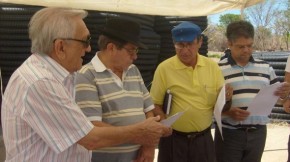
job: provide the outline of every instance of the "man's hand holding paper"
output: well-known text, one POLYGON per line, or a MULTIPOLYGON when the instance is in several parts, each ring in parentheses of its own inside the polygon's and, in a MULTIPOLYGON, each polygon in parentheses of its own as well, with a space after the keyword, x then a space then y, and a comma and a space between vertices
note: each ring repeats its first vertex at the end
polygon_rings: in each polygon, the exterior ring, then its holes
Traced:
POLYGON ((288 99, 290 90, 290 83, 285 82, 281 83, 281 86, 277 88, 276 92, 275 90, 275 95, 280 97, 280 99, 284 100, 288 99))
POLYGON ((277 101, 279 97, 280 97, 284 95, 285 96, 286 91, 288 94, 290 87, 288 83, 277 83, 266 87, 260 90, 259 92, 253 100, 249 105, 247 111, 249 111, 251 116, 267 116, 271 113, 272 109, 277 101))
POLYGON ((161 121, 160 122, 166 126, 168 127, 172 127, 171 126, 176 120, 182 116, 185 111, 181 111, 183 112, 179 112, 169 117, 168 118, 161 121))

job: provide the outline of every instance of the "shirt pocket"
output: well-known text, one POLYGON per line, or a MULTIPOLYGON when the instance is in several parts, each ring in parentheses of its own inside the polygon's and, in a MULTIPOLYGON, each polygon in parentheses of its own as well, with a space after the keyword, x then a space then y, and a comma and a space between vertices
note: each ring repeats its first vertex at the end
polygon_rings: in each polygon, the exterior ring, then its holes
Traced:
POLYGON ((210 107, 213 107, 215 105, 218 93, 217 92, 216 88, 212 86, 207 86, 203 87, 205 88, 205 93, 207 98, 207 102, 210 107))

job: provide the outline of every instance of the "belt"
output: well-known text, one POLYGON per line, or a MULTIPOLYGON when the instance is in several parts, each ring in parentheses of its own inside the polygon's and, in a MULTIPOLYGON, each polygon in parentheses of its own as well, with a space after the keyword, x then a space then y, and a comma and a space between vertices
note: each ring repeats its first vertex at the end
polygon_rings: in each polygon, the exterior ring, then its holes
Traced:
MULTIPOLYGON (((234 128, 229 128, 223 127, 223 128, 235 130, 239 130, 248 132, 252 132, 257 130, 261 128, 265 128, 267 126, 265 125, 257 125, 249 124, 245 124, 241 125, 243 124, 234 125, 224 122, 221 123, 227 126, 233 127, 234 128)), ((217 126, 217 124, 218 123, 214 122, 215 126, 217 126)))
POLYGON ((193 139, 195 138, 203 135, 211 130, 211 126, 202 131, 198 132, 182 132, 175 130, 173 130, 172 134, 177 135, 175 136, 180 136, 185 137, 189 139, 193 139))
POLYGON ((246 125, 248 126, 244 126, 236 127, 238 131, 239 130, 247 132, 253 132, 261 128, 263 128, 267 126, 265 125, 246 125))

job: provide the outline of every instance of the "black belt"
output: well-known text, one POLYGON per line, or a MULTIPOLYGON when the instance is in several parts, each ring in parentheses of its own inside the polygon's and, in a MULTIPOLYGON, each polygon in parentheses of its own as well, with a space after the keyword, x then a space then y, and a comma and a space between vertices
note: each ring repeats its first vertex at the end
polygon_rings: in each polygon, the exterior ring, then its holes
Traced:
POLYGON ((257 130, 261 128, 265 128, 267 126, 265 125, 244 125, 246 126, 242 126, 236 127, 238 131, 239 130, 247 132, 252 132, 257 130))
POLYGON ((198 132, 182 132, 175 130, 173 130, 172 134, 179 136, 185 137, 189 139, 193 139, 202 135, 203 135, 211 130, 211 126, 202 131, 198 132))
MULTIPOLYGON (((239 130, 248 132, 252 132, 261 128, 263 128, 267 126, 265 125, 257 125, 249 124, 245 124, 241 125, 243 124, 234 125, 227 123, 223 122, 221 123, 227 126, 230 126, 234 128, 236 128, 236 130, 239 130)), ((214 122, 215 126, 217 126, 217 124, 218 123, 214 122)), ((223 128, 230 129, 230 128, 223 127, 223 128)))

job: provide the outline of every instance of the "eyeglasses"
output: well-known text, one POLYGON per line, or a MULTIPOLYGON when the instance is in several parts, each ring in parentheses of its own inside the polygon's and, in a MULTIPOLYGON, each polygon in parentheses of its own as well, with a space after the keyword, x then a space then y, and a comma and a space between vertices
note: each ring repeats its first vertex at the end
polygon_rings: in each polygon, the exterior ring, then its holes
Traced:
POLYGON ((182 50, 180 49, 187 48, 187 49, 191 48, 191 47, 194 43, 183 44, 179 43, 175 43, 174 46, 177 50, 182 50))
POLYGON ((132 49, 128 49, 124 47, 121 47, 126 50, 130 55, 137 54, 139 50, 138 48, 132 49))
POLYGON ((84 48, 88 48, 90 46, 91 36, 89 36, 88 35, 87 40, 83 40, 71 38, 58 38, 53 41, 54 42, 58 39, 66 40, 70 40, 79 42, 83 44, 84 48))

